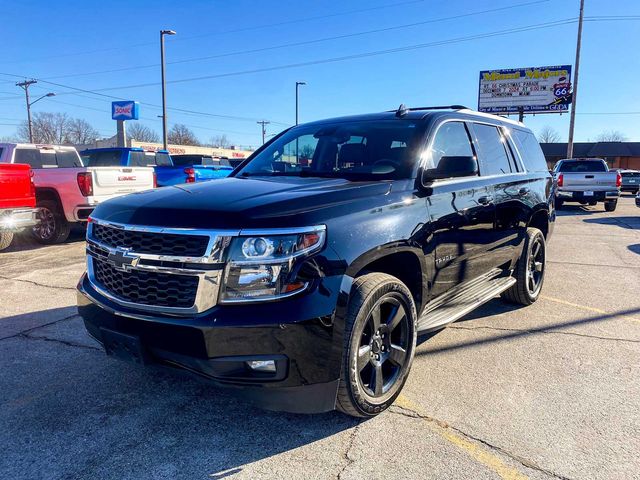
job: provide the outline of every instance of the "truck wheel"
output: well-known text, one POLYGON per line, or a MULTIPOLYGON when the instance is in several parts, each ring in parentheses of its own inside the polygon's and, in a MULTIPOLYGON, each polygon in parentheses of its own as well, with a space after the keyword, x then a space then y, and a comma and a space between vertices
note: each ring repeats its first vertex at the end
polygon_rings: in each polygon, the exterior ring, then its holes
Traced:
POLYGON ((556 198, 555 203, 555 209, 557 210, 561 210, 563 206, 563 201, 561 200, 557 200, 556 198))
POLYGON ((597 205, 597 201, 590 201, 589 204, 590 206, 594 206, 597 205))
POLYGON ((515 284, 507 290, 501 294, 502 298, 509 302, 524 305, 529 305, 535 302, 538 298, 543 285, 546 266, 546 245, 544 236, 540 230, 536 228, 530 227, 527 230, 527 236, 521 256, 517 263, 513 276, 516 280, 515 284))
POLYGON ((615 201, 609 201, 605 202, 604 207, 605 207, 605 211, 610 212, 612 212, 616 210, 617 204, 617 200, 613 200, 615 201))
POLYGON ((64 214, 61 212, 57 202, 49 200, 42 200, 37 203, 37 207, 41 209, 39 215, 39 224, 33 227, 32 233, 36 241, 43 244, 55 244, 64 242, 69 236, 71 227, 64 217, 64 214))
POLYGON ((14 236, 13 232, 7 231, 3 231, 5 232, 0 232, 0 251, 4 250, 10 246, 12 242, 14 236))
POLYGON ((399 394, 408 376, 416 347, 417 317, 415 305, 410 291, 398 278, 382 273, 370 273, 355 279, 345 321, 344 348, 341 376, 336 405, 339 410, 346 414, 357 417, 372 417, 387 409, 399 394))

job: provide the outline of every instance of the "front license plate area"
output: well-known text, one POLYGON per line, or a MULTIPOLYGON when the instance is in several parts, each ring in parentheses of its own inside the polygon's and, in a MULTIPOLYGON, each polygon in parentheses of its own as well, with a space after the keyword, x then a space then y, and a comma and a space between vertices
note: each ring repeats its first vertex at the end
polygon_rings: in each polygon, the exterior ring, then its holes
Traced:
POLYGON ((594 196, 594 192, 592 191, 584 191, 583 194, 585 196, 594 196))
POLYGON ((101 331, 104 348, 107 355, 123 360, 143 365, 149 362, 139 338, 139 337, 125 334, 102 328, 101 331))

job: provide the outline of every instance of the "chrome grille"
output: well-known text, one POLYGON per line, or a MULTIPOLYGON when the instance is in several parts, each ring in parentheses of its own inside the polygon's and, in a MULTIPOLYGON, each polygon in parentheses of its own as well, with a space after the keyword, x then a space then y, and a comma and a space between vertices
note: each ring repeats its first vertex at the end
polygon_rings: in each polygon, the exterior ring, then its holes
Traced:
POLYGON ((138 304, 174 308, 191 308, 195 303, 198 287, 198 277, 191 275, 180 275, 133 269, 128 271, 119 270, 105 261, 92 258, 95 280, 119 299, 138 304))
POLYGON ((183 235, 168 233, 121 229, 114 226, 95 223, 93 227, 92 238, 106 246, 127 248, 137 253, 173 256, 204 257, 209 241, 209 237, 204 235, 183 235))

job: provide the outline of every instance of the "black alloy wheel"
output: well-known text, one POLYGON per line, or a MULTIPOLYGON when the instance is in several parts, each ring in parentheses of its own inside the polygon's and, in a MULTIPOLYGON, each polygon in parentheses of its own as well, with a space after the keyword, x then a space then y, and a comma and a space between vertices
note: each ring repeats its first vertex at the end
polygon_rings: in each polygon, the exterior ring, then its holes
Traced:
POLYGON ((39 223, 33 227, 34 236, 38 239, 46 243, 54 237, 56 229, 56 218, 52 210, 46 207, 41 207, 41 208, 38 214, 39 223))
POLYGON ((375 416, 389 407, 400 393, 409 373, 415 352, 417 333, 417 317, 415 304, 411 293, 405 284, 397 278, 387 274, 375 272, 363 275, 354 279, 345 322, 343 363, 336 405, 341 412, 357 417, 368 417, 375 416))
POLYGON ((409 347, 409 319, 406 311, 399 299, 395 298, 393 293, 389 293, 381 298, 372 309, 360 336, 360 346, 358 350, 358 379, 363 389, 367 395, 373 398, 380 398, 390 390, 398 378, 403 366, 408 359, 407 354, 409 347))
POLYGON ((527 287, 530 295, 537 296, 541 288, 544 275, 545 257, 544 238, 541 236, 536 236, 532 239, 530 252, 527 264, 527 287))

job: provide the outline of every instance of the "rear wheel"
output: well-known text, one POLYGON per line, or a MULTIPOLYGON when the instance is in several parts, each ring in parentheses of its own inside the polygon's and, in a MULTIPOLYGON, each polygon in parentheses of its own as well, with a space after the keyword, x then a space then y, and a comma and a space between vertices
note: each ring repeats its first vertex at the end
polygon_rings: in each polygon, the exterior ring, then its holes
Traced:
POLYGON ((590 201, 589 204, 590 206, 594 206, 597 205, 597 201, 590 201))
POLYGON ((1 251, 7 248, 11 245, 14 236, 13 232, 7 231, 2 231, 4 232, 0 232, 0 251, 1 251))
POLYGON ((605 202, 604 207, 605 207, 605 211, 610 212, 615 211, 617 206, 617 200, 613 201, 609 201, 605 202))
POLYGON ((563 201, 561 200, 556 199, 555 202, 555 206, 556 210, 561 210, 563 206, 563 201))
POLYGON ((382 273, 371 273, 357 278, 354 283, 345 323, 344 346, 342 372, 337 400, 337 409, 349 415, 359 417, 368 417, 375 416, 389 407, 400 393, 409 373, 413 358, 416 344, 416 326, 417 318, 415 306, 410 291, 398 278, 382 273))
POLYGON ((64 242, 69 236, 71 227, 64 217, 63 211, 62 213, 57 202, 49 200, 42 200, 37 203, 37 207, 40 209, 38 217, 39 223, 32 228, 32 233, 36 241, 43 244, 54 244, 64 242))
POLYGON ((540 230, 536 228, 530 227, 527 230, 527 236, 521 257, 518 262, 513 275, 517 282, 501 295, 504 300, 523 305, 529 305, 535 302, 539 297, 544 281, 546 262, 546 245, 544 236, 540 230))

